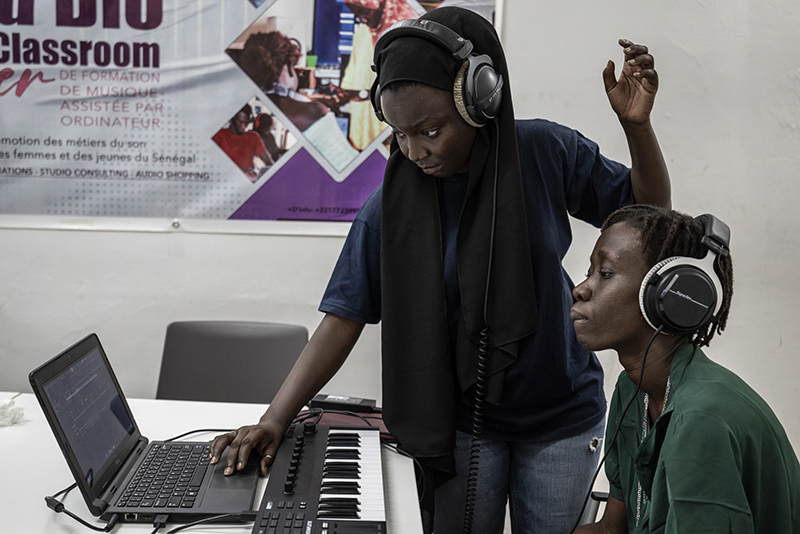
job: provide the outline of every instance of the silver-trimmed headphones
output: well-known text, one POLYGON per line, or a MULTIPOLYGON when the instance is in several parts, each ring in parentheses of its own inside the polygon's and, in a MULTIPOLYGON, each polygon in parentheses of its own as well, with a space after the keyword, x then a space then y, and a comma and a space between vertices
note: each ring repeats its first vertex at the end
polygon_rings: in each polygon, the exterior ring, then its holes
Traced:
POLYGON ((494 70, 492 58, 485 54, 472 54, 474 44, 446 26, 434 21, 423 19, 410 19, 396 22, 382 34, 375 45, 372 69, 378 75, 370 90, 370 98, 375 114, 379 120, 385 122, 381 106, 379 77, 379 54, 391 41, 404 36, 413 36, 425 38, 445 48, 462 67, 454 85, 454 97, 458 110, 467 122, 476 127, 480 127, 494 119, 500 108, 503 84, 503 77, 494 70))
POLYGON ((723 222, 709 213, 696 217, 704 226, 704 235, 701 241, 709 250, 703 259, 680 256, 670 257, 656 264, 645 276, 640 287, 639 298, 640 309, 647 323, 654 329, 662 328, 662 332, 673 335, 690 334, 716 318, 722 304, 723 294, 722 284, 714 268, 715 261, 729 254, 730 228, 723 222))

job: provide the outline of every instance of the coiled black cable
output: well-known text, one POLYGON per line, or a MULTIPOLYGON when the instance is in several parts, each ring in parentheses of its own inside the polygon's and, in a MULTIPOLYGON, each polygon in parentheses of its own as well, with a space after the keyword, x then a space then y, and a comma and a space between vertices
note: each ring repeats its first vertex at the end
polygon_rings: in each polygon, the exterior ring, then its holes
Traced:
POLYGON ((488 327, 484 327, 480 334, 480 340, 477 375, 472 423, 472 436, 468 468, 463 533, 471 534, 475 513, 475 501, 477 493, 477 480, 479 469, 481 442, 481 434, 483 419, 483 408, 485 404, 489 345, 488 327))
POLYGON ((463 534, 471 534, 475 516, 475 501, 477 493, 477 482, 479 469, 483 412, 487 391, 488 364, 490 347, 490 337, 488 319, 488 305, 496 221, 497 193, 499 161, 499 138, 500 132, 498 119, 494 120, 496 148, 495 153, 491 228, 483 312, 484 326, 479 335, 479 343, 476 380, 472 424, 472 432, 466 489, 463 534))

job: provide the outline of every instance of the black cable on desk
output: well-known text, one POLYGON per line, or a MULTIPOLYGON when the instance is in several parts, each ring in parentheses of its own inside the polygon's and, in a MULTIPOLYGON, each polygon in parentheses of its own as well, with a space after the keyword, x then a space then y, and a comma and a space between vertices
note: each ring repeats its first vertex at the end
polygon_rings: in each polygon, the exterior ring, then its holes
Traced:
POLYGON ((183 433, 163 441, 168 442, 174 441, 182 438, 189 435, 197 433, 201 433, 220 432, 224 433, 233 431, 233 429, 197 429, 189 431, 183 433))
POLYGON ((156 534, 160 529, 165 527, 167 523, 169 518, 169 514, 158 514, 153 522, 154 529, 150 534, 156 534))
POLYGON ((254 521, 256 513, 251 511, 246 512, 223 514, 209 517, 181 525, 167 532, 166 534, 176 534, 176 533, 191 527, 207 523, 229 519, 236 519, 237 521, 244 522, 254 521))
POLYGON ((117 514, 112 515, 105 527, 99 527, 92 525, 86 521, 65 508, 64 504, 57 498, 62 495, 66 496, 69 492, 78 485, 74 482, 73 484, 51 496, 46 496, 45 501, 48 507, 57 513, 64 513, 86 527, 95 531, 102 532, 111 532, 119 521, 119 515, 117 514))

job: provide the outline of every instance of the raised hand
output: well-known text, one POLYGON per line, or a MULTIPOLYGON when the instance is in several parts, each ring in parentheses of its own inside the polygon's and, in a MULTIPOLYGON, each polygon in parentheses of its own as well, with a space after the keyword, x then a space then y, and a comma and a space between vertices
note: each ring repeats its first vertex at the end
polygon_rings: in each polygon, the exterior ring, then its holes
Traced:
POLYGON ((603 78, 607 94, 612 108, 617 114, 621 122, 633 124, 643 124, 649 121, 650 116, 658 86, 658 75, 655 69, 653 56, 649 54, 648 49, 645 45, 636 44, 628 40, 620 39, 619 43, 624 49, 624 64, 618 81, 615 76, 615 65, 613 61, 609 60, 603 72, 603 78))

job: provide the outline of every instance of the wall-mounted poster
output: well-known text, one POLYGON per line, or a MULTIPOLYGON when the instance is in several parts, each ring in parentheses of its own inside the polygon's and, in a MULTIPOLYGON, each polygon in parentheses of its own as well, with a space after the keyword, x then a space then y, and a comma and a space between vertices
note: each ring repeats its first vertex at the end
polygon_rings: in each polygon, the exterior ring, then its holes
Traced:
POLYGON ((391 131, 374 117, 368 95, 374 76, 370 68, 374 43, 382 31, 398 20, 415 17, 443 5, 465 5, 491 18, 495 2, 390 0, 226 0, 199 2, 185 0, 2 0, 0 10, 0 215, 57 215, 61 216, 350 221, 371 191, 381 182, 391 131))

